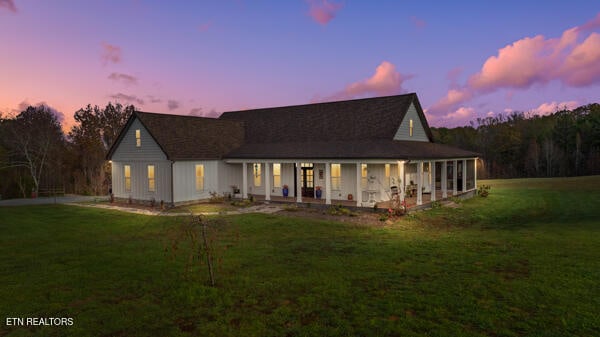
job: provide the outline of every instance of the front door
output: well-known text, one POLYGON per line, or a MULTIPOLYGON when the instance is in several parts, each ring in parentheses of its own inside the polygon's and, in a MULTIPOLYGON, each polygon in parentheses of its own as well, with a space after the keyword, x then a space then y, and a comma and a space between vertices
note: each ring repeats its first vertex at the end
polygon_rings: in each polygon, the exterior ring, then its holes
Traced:
POLYGON ((302 184, 301 189, 302 193, 302 197, 307 197, 314 198, 314 172, 312 163, 301 163, 301 182, 302 184))

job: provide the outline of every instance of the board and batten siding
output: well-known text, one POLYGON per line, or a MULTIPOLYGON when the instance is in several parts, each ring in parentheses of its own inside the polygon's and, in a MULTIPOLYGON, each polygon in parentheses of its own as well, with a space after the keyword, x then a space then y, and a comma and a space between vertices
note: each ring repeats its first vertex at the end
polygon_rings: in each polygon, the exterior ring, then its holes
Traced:
POLYGON ((149 161, 112 161, 112 187, 114 196, 117 198, 149 201, 154 199, 157 202, 163 201, 166 202, 171 202, 171 162, 163 160, 149 161), (154 165, 155 169, 155 191, 149 191, 148 170, 148 165, 154 165), (124 169, 125 165, 130 165, 131 171, 131 190, 126 192, 125 185, 125 174, 124 169))
POLYGON ((394 137, 395 140, 399 140, 422 141, 429 142, 429 140, 420 119, 414 104, 411 103, 394 137), (413 122, 413 134, 414 135, 410 136, 410 120, 414 121, 413 122))
POLYGON ((215 160, 200 160, 198 161, 178 161, 173 164, 174 201, 176 203, 197 200, 208 199, 211 197, 210 193, 215 192, 219 193, 218 178, 219 174, 218 169, 219 165, 219 161, 215 160), (196 190, 196 165, 204 165, 204 188, 201 190, 196 190))
POLYGON ((112 187, 114 196, 118 198, 149 201, 153 199, 158 202, 162 201, 171 202, 171 163, 165 154, 140 121, 136 117, 133 121, 115 150, 111 158, 112 162, 112 187), (154 165, 155 169, 155 191, 149 191, 148 172, 148 165, 154 165), (125 188, 124 169, 125 165, 130 165, 131 169, 131 190, 127 192, 125 188), (136 146, 136 130, 140 130, 140 136, 141 146, 136 146))

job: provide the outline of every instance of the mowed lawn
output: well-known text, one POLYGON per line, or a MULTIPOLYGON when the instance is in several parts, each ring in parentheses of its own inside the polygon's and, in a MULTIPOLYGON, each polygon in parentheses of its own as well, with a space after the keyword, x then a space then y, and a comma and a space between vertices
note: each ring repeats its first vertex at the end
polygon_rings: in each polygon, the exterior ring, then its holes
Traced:
POLYGON ((464 201, 459 208, 438 208, 405 216, 391 225, 357 225, 278 215, 243 215, 226 217, 229 223, 217 232, 216 287, 207 286, 206 266, 199 266, 194 274, 185 276, 185 249, 181 246, 175 259, 164 249, 174 242, 169 233, 183 218, 143 216, 75 206, 0 207, 0 336, 369 336, 587 336, 600 335, 600 176, 562 179, 502 180, 479 182, 493 185, 489 197, 464 201), (5 317, 72 317, 72 327, 30 327, 6 326, 5 317))

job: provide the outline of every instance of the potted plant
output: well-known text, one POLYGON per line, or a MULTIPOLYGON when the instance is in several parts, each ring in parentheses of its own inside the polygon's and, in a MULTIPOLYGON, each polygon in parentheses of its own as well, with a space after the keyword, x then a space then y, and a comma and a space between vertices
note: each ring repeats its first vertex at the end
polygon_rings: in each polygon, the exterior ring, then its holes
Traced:
POLYGON ((315 194, 317 199, 321 199, 322 195, 322 191, 320 186, 316 186, 315 189, 315 194))
POLYGON ((289 193, 288 185, 284 184, 282 190, 283 197, 288 197, 289 193))

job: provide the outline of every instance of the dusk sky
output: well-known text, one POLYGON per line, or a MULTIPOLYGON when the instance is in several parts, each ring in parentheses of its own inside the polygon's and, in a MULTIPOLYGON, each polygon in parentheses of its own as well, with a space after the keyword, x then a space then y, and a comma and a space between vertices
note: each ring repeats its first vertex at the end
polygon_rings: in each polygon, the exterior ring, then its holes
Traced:
POLYGON ((454 126, 467 124, 469 120, 517 110, 545 114, 565 106, 569 108, 600 101, 600 1, 543 1, 332 1, 310 0, 268 1, 52 1, 0 0, 0 113, 18 113, 25 105, 43 103, 63 113, 65 125, 71 125, 73 112, 89 104, 104 106, 109 101, 135 105, 141 111, 214 116, 226 111, 417 92, 432 126, 454 126))

